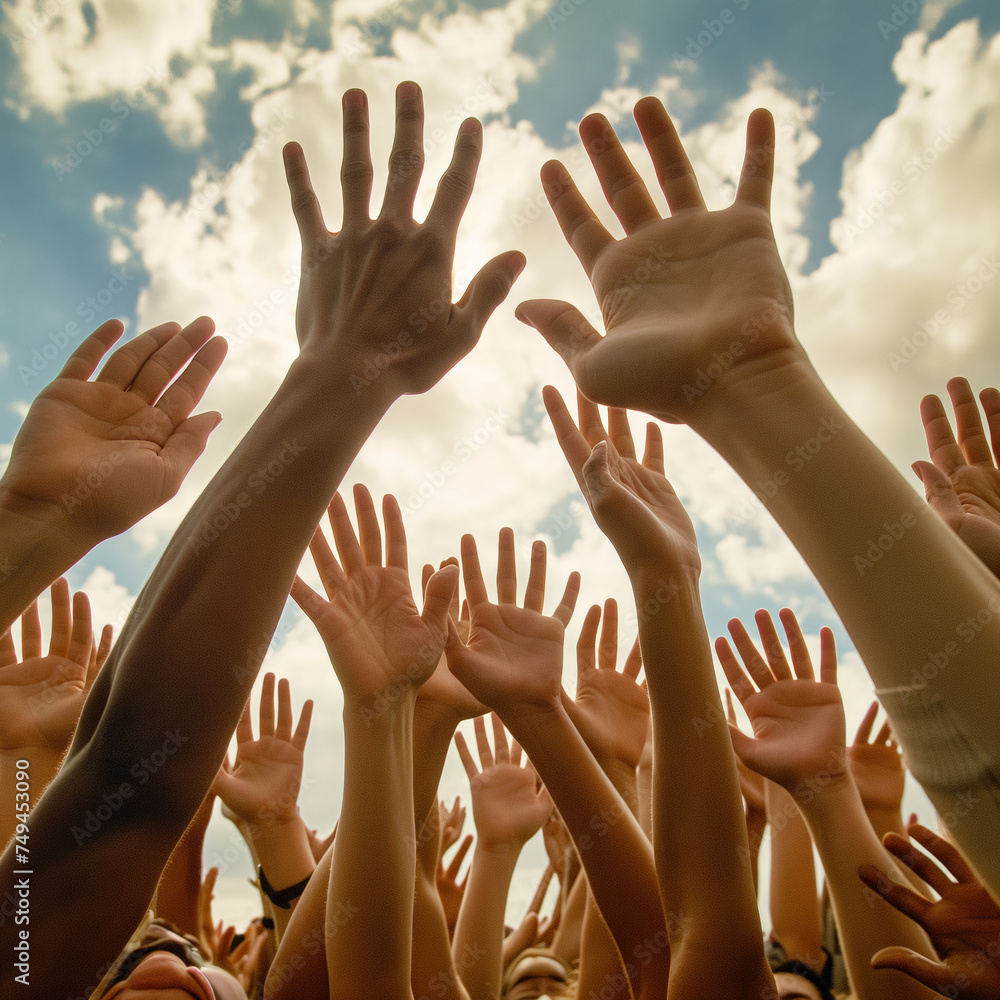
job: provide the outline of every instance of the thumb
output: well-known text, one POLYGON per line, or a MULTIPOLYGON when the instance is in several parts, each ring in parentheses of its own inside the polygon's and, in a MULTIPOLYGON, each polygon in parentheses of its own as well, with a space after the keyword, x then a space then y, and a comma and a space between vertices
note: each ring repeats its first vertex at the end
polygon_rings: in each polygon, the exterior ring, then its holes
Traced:
MULTIPOLYGON (((923 956, 907 948, 899 946, 892 946, 880 950, 871 957, 871 967, 878 969, 895 969, 902 972, 932 989, 942 992, 948 987, 955 988, 955 977, 945 965, 923 956)), ((959 995, 948 993, 944 995, 959 995)))
POLYGON ((757 741, 743 732, 733 724, 728 724, 729 732, 733 750, 739 759, 746 766, 757 773, 761 773, 756 766, 758 756, 757 749, 757 741))
POLYGON ((579 366, 584 356, 603 339, 598 332, 577 309, 565 301, 546 299, 536 299, 522 302, 515 311, 516 319, 535 328, 555 351, 560 355, 578 382, 579 366))
POLYGON ((424 604, 421 618, 443 641, 449 633, 449 611, 453 594, 459 578, 459 568, 452 563, 433 573, 427 581, 424 594, 424 604))
POLYGON ((161 451, 161 456, 168 468, 167 483, 171 497, 175 494, 189 471, 206 447, 209 436, 222 421, 222 415, 216 411, 210 411, 187 418, 177 426, 161 451))
POLYGON ((926 501, 945 520, 952 516, 964 514, 964 510, 959 500, 951 479, 938 467, 927 461, 915 461, 911 467, 923 484, 926 501))
POLYGON ((486 263, 476 274, 455 307, 460 317, 474 329, 477 337, 496 308, 506 299, 514 282, 526 264, 524 255, 517 250, 499 255, 486 263))

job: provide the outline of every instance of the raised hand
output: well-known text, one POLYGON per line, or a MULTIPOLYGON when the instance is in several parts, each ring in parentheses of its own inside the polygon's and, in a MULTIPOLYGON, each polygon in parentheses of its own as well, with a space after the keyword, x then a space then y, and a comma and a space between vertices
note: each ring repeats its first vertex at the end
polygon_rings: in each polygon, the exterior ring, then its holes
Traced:
POLYGON ((483 716, 474 721, 481 771, 477 766, 462 733, 456 733, 455 742, 470 782, 474 820, 480 843, 483 847, 510 846, 518 850, 540 829, 554 806, 544 786, 538 787, 537 776, 529 760, 521 765, 521 746, 515 741, 509 746, 503 725, 495 713, 491 713, 495 748, 491 752, 483 716))
POLYGON ((416 224, 412 214, 423 165, 423 101, 418 85, 405 81, 396 90, 396 127, 386 190, 378 218, 369 215, 373 173, 369 147, 369 118, 366 94, 356 89, 344 94, 343 225, 337 234, 329 232, 312 186, 301 146, 290 142, 284 149, 286 175, 302 243, 302 276, 296 313, 296 329, 303 353, 324 352, 331 328, 335 331, 338 363, 357 395, 372 388, 391 399, 401 394, 424 392, 475 345, 489 316, 506 295, 525 262, 519 251, 504 253, 483 266, 459 300, 453 304, 452 273, 457 230, 472 191, 482 148, 482 127, 476 119, 467 119, 460 128, 452 161, 442 178, 424 223, 416 224))
MULTIPOLYGON (((489 710, 472 695, 450 671, 446 655, 442 654, 436 669, 420 688, 419 699, 423 708, 431 706, 448 714, 453 724, 485 714, 489 710)), ((449 607, 449 618, 453 622, 461 640, 467 641, 470 628, 468 605, 466 601, 459 601, 459 586, 455 587, 449 607)), ((422 573, 422 587, 425 589, 434 572, 433 566, 425 563, 422 573)), ((440 568, 451 565, 458 567, 458 560, 452 556, 440 563, 440 568)), ((443 841, 447 831, 442 814, 442 835, 443 841)), ((448 846, 442 842, 442 851, 448 846)), ((461 815, 464 821, 464 808, 461 815)))
POLYGON ((442 856, 456 843, 461 835, 466 816, 466 807, 462 805, 460 797, 456 796, 453 804, 450 809, 445 806, 444 801, 440 802, 440 843, 439 852, 442 856))
POLYGON ((225 357, 226 342, 212 335, 215 325, 205 316, 183 328, 170 322, 146 331, 114 352, 92 382, 91 376, 124 329, 119 320, 109 320, 82 342, 53 382, 43 388, 30 407, 12 447, 10 461, 0 483, 0 506, 46 525, 54 518, 87 546, 122 532, 174 496, 222 416, 213 411, 190 416, 225 357))
POLYGON ((620 672, 616 670, 618 648, 617 637, 618 616, 616 600, 610 599, 605 602, 599 643, 595 651, 602 608, 596 605, 587 612, 577 646, 577 688, 575 700, 566 700, 567 711, 596 759, 606 767, 609 763, 620 764, 633 778, 643 752, 649 725, 649 700, 644 688, 637 682, 642 663, 638 640, 633 645, 620 672))
MULTIPOLYGON (((659 563, 664 559, 696 576, 701 567, 694 530, 689 517, 664 475, 662 439, 658 426, 648 423, 643 459, 637 460, 626 411, 612 406, 608 412, 608 431, 604 428, 598 406, 578 392, 579 428, 555 388, 545 387, 543 397, 559 443, 599 526, 615 547, 627 570, 632 571, 639 565, 659 563)), ((669 588, 662 599, 670 600, 669 588)))
POLYGON ((847 747, 847 760, 849 768, 866 810, 880 810, 897 814, 901 808, 905 784, 905 773, 899 748, 893 739, 889 722, 884 722, 874 739, 870 739, 874 721, 878 711, 878 702, 873 702, 861 722, 853 744, 847 747))
POLYGON ((799 349, 793 333, 791 293, 776 248, 769 215, 774 146, 773 121, 767 111, 754 111, 748 122, 746 155, 734 205, 723 211, 708 213, 692 168, 669 117, 659 101, 648 96, 635 105, 635 117, 672 215, 663 219, 605 117, 595 114, 582 120, 579 131, 607 198, 627 234, 618 241, 604 228, 561 164, 552 160, 541 169, 546 195, 566 238, 590 277, 603 315, 607 335, 602 337, 575 308, 564 302, 536 300, 520 304, 517 317, 536 327, 566 362, 583 392, 596 402, 643 410, 669 420, 689 421, 699 404, 715 397, 715 384, 736 379, 748 361, 770 355, 777 359, 799 349))
POLYGON ((579 573, 571 574, 559 604, 551 616, 543 615, 546 554, 545 544, 537 540, 532 547, 530 568, 522 607, 516 606, 517 588, 513 531, 506 527, 500 531, 497 576, 498 604, 489 602, 474 538, 470 535, 463 536, 461 544, 463 573, 471 620, 468 642, 463 642, 455 625, 451 624, 446 652, 450 669, 475 697, 499 713, 515 705, 547 710, 560 703, 562 654, 565 627, 571 617, 579 589, 579 573))
POLYGON ((1000 909, 955 847, 923 826, 915 823, 909 826, 910 837, 937 858, 958 881, 952 881, 948 874, 898 834, 887 834, 884 846, 936 891, 940 898, 934 902, 892 879, 874 866, 863 866, 859 873, 864 882, 894 907, 917 923, 929 936, 941 960, 935 961, 903 947, 884 948, 872 957, 873 967, 897 969, 945 996, 969 1000, 995 1000, 1000 994, 1000 960, 997 943, 1000 938, 1000 909))
POLYGON ((14 757, 33 749, 59 758, 69 747, 87 695, 110 648, 110 626, 103 631, 100 647, 94 645, 90 605, 85 593, 78 592, 71 603, 68 582, 62 577, 51 588, 52 612, 51 636, 47 655, 43 655, 42 633, 36 601, 22 615, 22 656, 19 663, 13 639, 9 630, 0 637, 0 755, 14 757))
POLYGON ((942 402, 936 395, 927 395, 921 402, 920 411, 931 461, 916 461, 912 467, 923 484, 928 503, 956 533, 996 575, 1000 576, 1000 417, 1000 392, 995 388, 986 388, 979 394, 990 431, 992 450, 986 436, 975 397, 967 380, 957 376, 948 382, 947 388, 955 414, 957 441, 942 402))
POLYGON ((425 590, 423 614, 418 610, 412 596, 408 574, 406 540, 400 508, 394 497, 386 496, 383 505, 386 539, 385 566, 382 562, 382 538, 373 502, 366 488, 359 485, 354 489, 359 531, 356 536, 343 500, 338 493, 329 506, 329 517, 340 560, 335 557, 320 528, 309 545, 328 599, 324 600, 297 576, 290 593, 321 634, 344 692, 361 703, 362 713, 379 713, 379 700, 388 692, 414 691, 434 672, 444 646, 449 603, 458 573, 451 565, 432 575, 425 590))
POLYGON ((237 749, 235 762, 231 767, 227 758, 220 770, 212 789, 230 810, 251 827, 293 823, 299 820, 297 805, 304 764, 304 749, 309 731, 313 707, 312 699, 305 701, 293 733, 294 714, 292 710, 289 682, 285 679, 279 681, 277 719, 274 708, 275 675, 268 671, 263 679, 259 712, 259 736, 254 739, 249 701, 236 729, 237 749))
POLYGON ((467 854, 474 841, 473 834, 468 834, 460 843, 449 862, 445 865, 442 848, 436 876, 436 885, 449 931, 453 933, 459 914, 469 876, 469 870, 459 882, 459 872, 467 854))
POLYGON ((821 787, 846 776, 844 711, 841 696, 836 684, 836 655, 832 630, 825 628, 821 631, 820 680, 816 680, 811 660, 796 618, 788 608, 778 613, 787 637, 793 667, 789 666, 770 615, 765 611, 758 611, 755 617, 767 660, 762 657, 739 619, 729 621, 730 632, 749 676, 741 667, 728 641, 721 636, 716 642, 716 650, 730 686, 748 714, 755 735, 751 738, 733 726, 730 731, 734 751, 751 769, 788 789, 796 798, 806 795, 822 781, 821 787))

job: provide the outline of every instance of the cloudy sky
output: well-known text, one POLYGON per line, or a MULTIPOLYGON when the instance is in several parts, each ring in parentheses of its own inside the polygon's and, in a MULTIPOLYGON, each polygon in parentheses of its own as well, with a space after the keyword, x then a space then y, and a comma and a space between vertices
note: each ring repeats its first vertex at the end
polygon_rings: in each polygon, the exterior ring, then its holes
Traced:
MULTIPOLYGON (((583 572, 582 608, 613 594, 628 608, 626 576, 591 521, 544 416, 539 388, 552 382, 567 396, 572 386, 558 356, 512 316, 517 301, 536 296, 567 298, 600 323, 590 288, 543 201, 537 170, 551 156, 563 158, 594 205, 603 204, 575 131, 582 116, 599 108, 611 118, 644 175, 653 178, 629 111, 639 96, 656 93, 676 119, 712 208, 732 201, 748 111, 765 105, 778 122, 774 227, 796 296, 797 333, 840 399, 902 470, 925 454, 917 402, 961 373, 978 389, 1000 378, 994 318, 1000 308, 1000 201, 988 196, 1000 157, 1000 7, 977 0, 849 0, 835 5, 773 0, 656 3, 591 0, 387 0, 180 0, 168 5, 119 0, 11 0, 0 2, 4 197, 0 203, 0 442, 11 442, 28 404, 86 332, 113 315, 126 321, 129 335, 169 319, 184 323, 207 312, 230 342, 229 356, 203 403, 225 417, 178 497, 136 528, 94 550, 69 576, 117 628, 182 514, 256 416, 294 355, 293 316, 298 243, 281 169, 280 146, 293 138, 304 146, 329 225, 337 226, 341 93, 358 86, 369 92, 377 192, 391 140, 393 91, 401 79, 418 80, 425 94, 427 166, 417 212, 425 212, 461 119, 475 114, 486 128, 478 185, 459 235, 455 285, 460 290, 484 261, 506 248, 523 249, 529 264, 474 351, 431 394, 400 400, 374 435, 347 478, 401 498, 416 566, 457 552, 460 534, 472 530, 487 554, 502 524, 514 527, 522 556, 536 536, 550 542, 551 582, 583 572)), ((829 622, 838 636, 850 728, 871 699, 868 675, 804 565, 753 496, 689 430, 666 427, 667 471, 695 520, 705 563, 703 585, 710 632, 721 635, 729 617, 790 605, 812 637, 829 622)), ((313 627, 289 606, 266 664, 292 681, 293 697, 317 699, 302 805, 307 820, 327 832, 338 813, 342 753, 337 686, 313 627)), ((210 831, 206 860, 223 865, 217 914, 237 922, 253 914, 249 861, 221 819, 210 831)), ((543 861, 533 848, 523 861, 508 917, 517 919, 543 861)), ((442 788, 449 796, 465 789, 464 772, 453 755, 442 788)), ((911 789, 906 802, 929 818, 929 806, 911 789)), ((634 616, 624 611, 622 642, 634 636, 634 616)))

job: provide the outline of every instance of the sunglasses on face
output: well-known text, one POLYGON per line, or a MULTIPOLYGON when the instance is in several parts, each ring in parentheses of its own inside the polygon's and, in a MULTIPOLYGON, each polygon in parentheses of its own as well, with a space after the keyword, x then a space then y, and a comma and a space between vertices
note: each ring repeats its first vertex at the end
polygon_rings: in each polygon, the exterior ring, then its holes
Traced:
POLYGON ((109 991, 114 986, 128 978, 143 959, 153 952, 164 951, 176 955, 188 966, 192 966, 200 969, 209 964, 197 948, 191 942, 167 938, 161 938, 147 945, 140 946, 127 954, 115 975, 109 983, 105 992, 109 991))

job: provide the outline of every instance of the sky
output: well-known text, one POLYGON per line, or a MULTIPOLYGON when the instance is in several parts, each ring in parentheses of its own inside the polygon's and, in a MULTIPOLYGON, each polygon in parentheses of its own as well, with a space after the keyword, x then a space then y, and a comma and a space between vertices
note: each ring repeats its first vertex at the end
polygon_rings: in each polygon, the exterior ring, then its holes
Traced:
MULTIPOLYGON (((425 213, 461 120, 472 114, 484 123, 484 152, 476 189, 459 233, 455 267, 456 295, 486 259, 514 247, 526 253, 528 265, 473 352, 427 395, 400 399, 375 432, 344 481, 396 494, 404 510, 413 566, 457 554, 461 533, 477 535, 487 574, 497 530, 514 527, 523 574, 532 538, 549 543, 551 602, 571 569, 582 572, 584 590, 566 642, 571 651, 587 605, 617 596, 623 649, 636 630, 626 576, 588 513, 543 412, 540 387, 554 383, 568 398, 573 385, 560 359, 512 314, 516 303, 532 296, 569 299, 599 326, 594 295, 544 201, 537 170, 550 157, 562 158, 613 232, 619 232, 580 146, 576 126, 592 110, 607 114, 665 212, 630 112, 638 97, 657 94, 675 119, 712 209, 730 204, 741 164, 746 116, 758 105, 771 109, 778 127, 773 226, 795 296, 797 333, 835 395, 901 470, 925 455, 918 400, 963 373, 977 390, 996 381, 1000 357, 993 318, 1000 309, 1000 200, 989 197, 1000 158, 1000 7, 977 0, 845 0, 837 5, 768 0, 656 3, 589 0, 387 0, 184 0, 158 5, 129 0, 2 0, 0 170, 5 180, 0 212, 0 467, 31 400, 88 332, 112 316, 125 320, 128 336, 170 319, 185 323, 207 312, 230 343, 229 355, 201 405, 225 417, 176 498, 133 529, 93 550, 68 576, 117 630, 181 516, 257 416, 295 354, 293 318, 299 246, 281 166, 280 147, 294 138, 305 150, 328 224, 338 226, 341 93, 358 86, 369 94, 376 193, 384 183, 396 84, 413 78, 424 91, 426 165, 416 213, 425 213)), ((664 427, 667 473, 695 521, 703 557, 703 595, 710 634, 724 634, 730 617, 793 607, 815 648, 822 624, 835 628, 850 734, 872 699, 870 679, 842 627, 806 567, 750 490, 688 428, 664 427)), ((291 680, 293 701, 317 700, 300 806, 309 823, 328 833, 338 813, 343 753, 339 690, 314 627, 289 603, 264 666, 291 680)), ((234 828, 217 816, 209 830, 205 862, 221 865, 216 914, 237 924, 255 913, 250 864, 234 828)), ((539 842, 521 859, 507 920, 518 921, 545 861, 539 842)), ((464 771, 453 752, 442 780, 442 796, 469 795, 464 771)), ((904 806, 930 818, 930 806, 911 780, 904 806)), ((572 692, 576 667, 568 654, 563 683, 572 692)))

